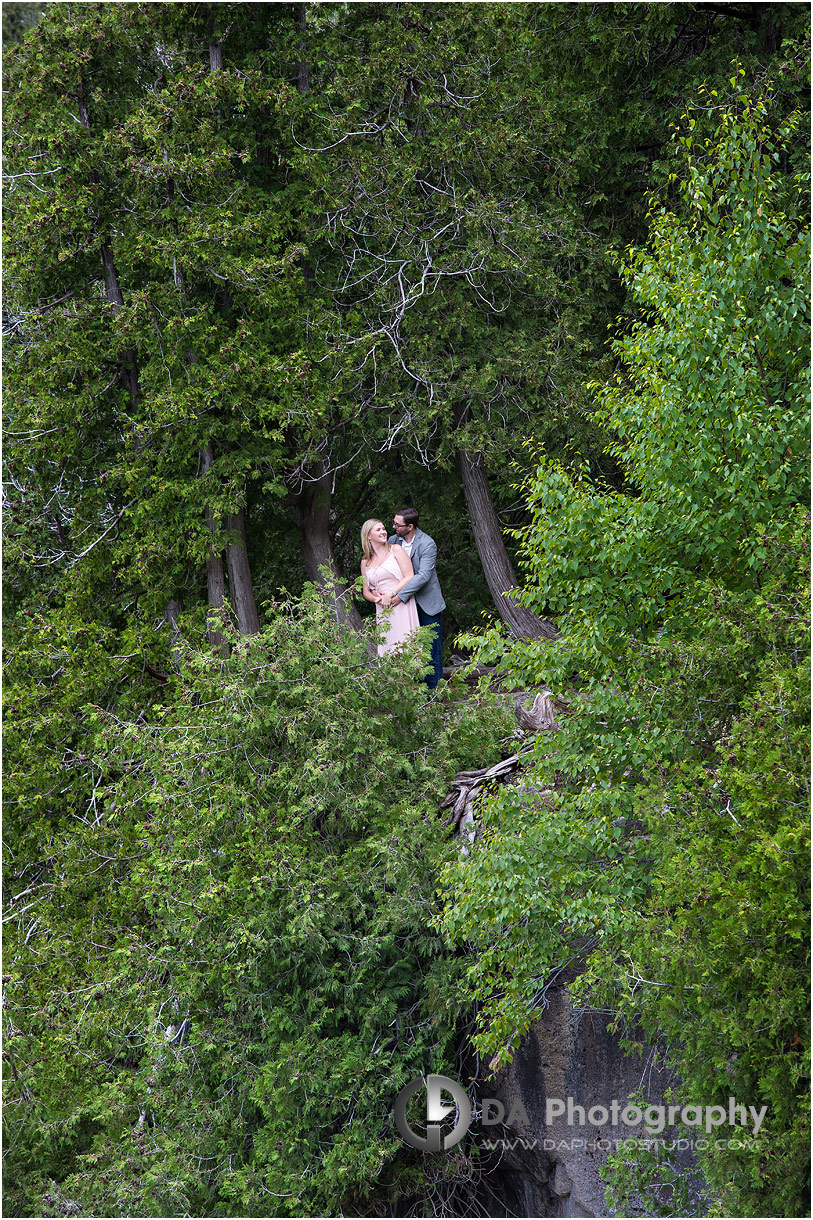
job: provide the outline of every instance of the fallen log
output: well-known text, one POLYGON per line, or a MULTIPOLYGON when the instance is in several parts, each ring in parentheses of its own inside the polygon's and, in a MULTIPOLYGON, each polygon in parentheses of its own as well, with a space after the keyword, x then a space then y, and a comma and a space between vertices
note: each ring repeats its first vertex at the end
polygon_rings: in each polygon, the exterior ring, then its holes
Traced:
MULTIPOLYGON (((495 764, 481 769, 457 772, 452 781, 449 792, 438 808, 452 810, 445 821, 465 840, 461 850, 461 856, 468 856, 477 833, 474 811, 475 804, 480 795, 497 782, 504 782, 521 768, 523 757, 533 750, 534 744, 531 739, 516 752, 495 764)), ((556 719, 556 712, 567 712, 567 702, 557 698, 548 690, 536 694, 530 708, 523 707, 523 695, 515 695, 513 702, 515 715, 522 735, 558 730, 560 726, 556 719)))
POLYGON ((496 666, 473 664, 467 660, 443 666, 443 677, 448 680, 455 674, 463 671, 466 681, 472 680, 489 675, 496 671, 496 666))

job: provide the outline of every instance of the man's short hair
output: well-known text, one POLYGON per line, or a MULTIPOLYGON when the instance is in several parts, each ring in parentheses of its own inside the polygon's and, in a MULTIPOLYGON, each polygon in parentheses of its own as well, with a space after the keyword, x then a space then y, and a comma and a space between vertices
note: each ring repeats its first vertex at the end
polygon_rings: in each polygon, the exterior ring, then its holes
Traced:
POLYGON ((398 510, 394 515, 401 517, 406 526, 414 525, 416 529, 418 528, 419 513, 414 507, 406 507, 398 510))

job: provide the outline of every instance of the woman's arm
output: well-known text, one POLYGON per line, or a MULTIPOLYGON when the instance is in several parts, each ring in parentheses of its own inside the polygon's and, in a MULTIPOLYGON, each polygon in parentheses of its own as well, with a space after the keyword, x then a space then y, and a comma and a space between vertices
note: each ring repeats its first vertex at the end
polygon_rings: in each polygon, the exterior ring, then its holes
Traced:
POLYGON ((367 577, 367 560, 361 560, 361 572, 364 582, 362 593, 365 599, 373 603, 379 603, 381 600, 381 594, 373 594, 369 587, 367 577))

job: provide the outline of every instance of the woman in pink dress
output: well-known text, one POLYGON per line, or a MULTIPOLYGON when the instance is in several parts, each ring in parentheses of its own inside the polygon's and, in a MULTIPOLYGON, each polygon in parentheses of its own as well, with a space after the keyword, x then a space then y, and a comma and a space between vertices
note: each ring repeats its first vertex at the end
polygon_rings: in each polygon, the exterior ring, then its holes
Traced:
POLYGON ((361 573, 364 579, 363 596, 376 604, 377 624, 386 628, 385 640, 378 647, 378 654, 382 655, 398 647, 420 627, 414 598, 395 606, 391 605, 392 599, 414 574, 411 560, 401 546, 390 546, 387 531, 382 522, 371 518, 362 525, 361 540, 364 557, 361 563, 361 573))

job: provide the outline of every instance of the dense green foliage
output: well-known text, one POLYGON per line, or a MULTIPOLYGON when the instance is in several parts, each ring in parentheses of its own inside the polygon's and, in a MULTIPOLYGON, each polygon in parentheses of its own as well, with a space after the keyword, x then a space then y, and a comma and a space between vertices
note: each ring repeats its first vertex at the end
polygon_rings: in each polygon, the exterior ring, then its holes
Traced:
MULTIPOLYGON (((411 5, 55 5, 6 59, 5 294, 11 527, 7 553, 19 582, 34 572, 87 594, 92 619, 102 605, 145 620, 177 598, 188 610, 201 605, 210 538, 204 506, 218 526, 215 544, 231 540, 224 518, 242 506, 248 508, 248 545, 259 600, 302 571, 295 520, 322 463, 335 474, 333 540, 352 569, 358 561, 341 525, 421 494, 429 525, 436 510, 426 468, 459 486, 452 461, 461 444, 485 456, 498 504, 523 519, 505 477, 504 450, 531 436, 555 453, 572 444, 596 459, 595 431, 582 386, 600 358, 608 310, 621 302, 610 253, 640 230, 644 186, 661 154, 668 160, 668 118, 701 75, 723 82, 733 53, 758 72, 769 32, 804 25, 792 4, 730 22, 690 6, 432 5, 427 12, 411 5)), ((461 575, 452 599, 455 626, 469 626, 483 604, 461 575)), ((449 532, 470 531, 458 497, 449 532)))
POLYGON ((707 1090, 716 1071, 772 1106, 770 1155, 708 1167, 709 1181, 731 1208, 790 1207, 803 1027, 798 1012, 798 783, 804 714, 803 541, 807 324, 805 206, 809 12, 798 4, 4 4, 5 775, 7 1212, 19 1214, 373 1214, 468 1209, 465 1154, 431 1167, 395 1140, 388 1117, 399 1084, 420 1071, 449 1071, 478 998, 482 1047, 504 1052, 530 1020, 547 967, 577 948, 595 953, 584 981, 670 1047, 690 1089, 707 1090), (311 509, 322 495, 324 539, 346 574, 357 572, 360 522, 412 501, 439 545, 448 637, 493 615, 456 464, 461 451, 481 456, 512 554, 527 558, 529 607, 560 618, 563 642, 508 649, 498 631, 486 644, 522 682, 580 688, 551 758, 536 760, 543 780, 568 777, 547 808, 529 810, 508 790, 492 807, 488 846, 458 871, 436 812, 451 773, 495 758, 504 717, 483 699, 426 706, 413 659, 371 666, 365 643, 341 635, 307 580, 311 509), (242 511, 254 593, 267 625, 248 643, 225 617, 232 657, 212 656, 206 634, 209 564, 239 541, 242 511), (679 1056, 682 1040, 703 1048, 703 1064, 679 1056))
MULTIPOLYGON (((456 969, 430 921, 437 864, 448 850, 437 811, 437 793, 456 768, 480 762, 502 721, 487 704, 466 701, 444 715, 419 682, 421 651, 371 668, 364 639, 340 636, 322 601, 312 591, 303 603, 280 602, 267 628, 224 663, 183 646, 182 672, 171 698, 150 709, 149 721, 125 723, 99 706, 84 709, 95 788, 91 807, 71 806, 35 868, 50 877, 10 925, 6 946, 16 1007, 5 1044, 10 1067, 6 1194, 24 1214, 53 1214, 74 1205, 84 1214, 290 1215, 368 1213, 421 1197, 423 1174, 388 1122, 393 1098, 404 1081, 424 1070, 455 1071, 456 969)), ((16 744, 37 754, 39 738, 25 743, 34 719, 19 715, 16 744)))
POLYGON ((496 632, 483 644, 484 655, 500 654, 513 672, 565 692, 577 683, 561 732, 540 743, 533 782, 550 793, 540 806, 515 788, 490 805, 488 832, 470 864, 448 866, 446 880, 456 888, 442 922, 452 940, 472 945, 469 987, 483 1002, 479 1047, 503 1060, 538 1011, 549 972, 578 954, 587 964, 577 991, 626 1018, 652 1042, 665 1044, 686 1101, 716 1105, 733 1095, 769 1110, 759 1148, 706 1153, 700 1158, 719 1215, 799 1215, 805 1204, 809 1077, 807 891, 809 852, 809 537, 807 436, 809 423, 807 178, 782 165, 796 117, 772 131, 770 107, 743 98, 738 109, 723 111, 714 137, 680 136, 686 158, 682 216, 653 203, 649 245, 632 253, 624 270, 640 312, 614 345, 620 374, 602 393, 601 418, 619 439, 611 445, 628 481, 619 492, 547 463, 530 488, 536 518, 524 537, 531 580, 524 596, 555 606, 564 638, 555 648, 501 644, 496 632))

